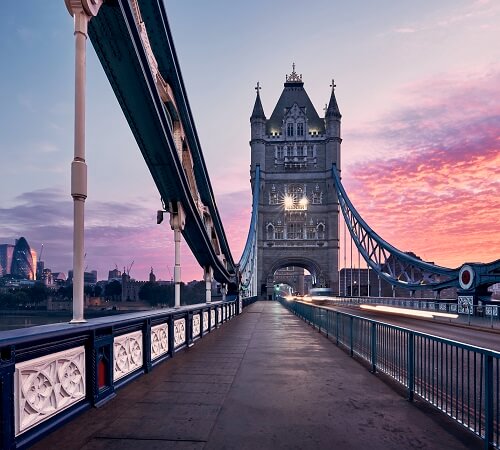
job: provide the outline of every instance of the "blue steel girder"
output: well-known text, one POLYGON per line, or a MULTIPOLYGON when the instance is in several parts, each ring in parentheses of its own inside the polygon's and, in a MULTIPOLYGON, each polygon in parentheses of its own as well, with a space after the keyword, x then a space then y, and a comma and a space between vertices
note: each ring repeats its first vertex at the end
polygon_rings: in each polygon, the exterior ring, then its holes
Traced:
POLYGON ((201 199, 209 209, 220 241, 222 251, 226 256, 231 267, 235 265, 218 211, 215 198, 202 151, 189 103, 172 37, 163 0, 138 0, 143 20, 149 35, 149 40, 159 66, 160 72, 166 74, 175 94, 179 111, 193 157, 195 174, 201 199))
MULTIPOLYGON (((171 87, 179 110, 181 122, 191 149, 196 180, 203 202, 210 212, 222 252, 226 258, 226 265, 221 261, 217 254, 192 195, 187 177, 177 152, 170 124, 144 49, 128 0, 119 0, 104 3, 97 16, 89 22, 89 36, 145 160, 164 203, 180 201, 186 214, 186 224, 182 234, 200 265, 213 267, 215 280, 227 283, 235 283, 235 265, 225 235, 215 202, 184 87, 164 8, 162 2, 139 2, 145 9, 154 7, 156 16, 161 18, 162 28, 153 28, 147 34, 157 45, 156 56, 161 58, 161 65, 168 66, 161 74, 171 87), (162 43, 161 49, 158 42, 162 43)), ((147 16, 154 15, 149 9, 147 16)))
POLYGON ((459 277, 467 270, 470 270, 471 274, 470 286, 464 285, 464 279, 460 280, 460 289, 462 293, 466 293, 467 291, 474 292, 481 297, 484 296, 489 297, 491 293, 488 293, 487 288, 492 285, 500 282, 500 259, 499 259, 487 264, 473 263, 466 263, 461 267, 459 277))
POLYGON ((258 207, 260 200, 260 167, 258 164, 255 170, 252 197, 252 213, 246 243, 241 258, 238 264, 238 269, 241 277, 240 284, 240 288, 246 292, 250 292, 250 296, 258 294, 251 292, 252 283, 257 275, 256 271, 257 259, 257 242, 258 220, 258 207))
POLYGON ((402 252, 384 240, 368 226, 354 207, 343 188, 337 168, 333 166, 332 173, 338 199, 341 210, 351 236, 358 250, 370 267, 383 279, 395 286, 413 290, 429 289, 438 290, 458 286, 458 279, 459 269, 451 269, 435 265, 421 260, 409 254, 402 252))

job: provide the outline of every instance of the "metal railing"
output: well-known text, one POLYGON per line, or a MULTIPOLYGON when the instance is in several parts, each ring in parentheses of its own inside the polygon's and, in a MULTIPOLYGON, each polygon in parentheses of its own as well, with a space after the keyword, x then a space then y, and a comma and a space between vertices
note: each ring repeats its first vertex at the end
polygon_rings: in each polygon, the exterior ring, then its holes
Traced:
POLYGON ((340 306, 354 306, 363 304, 392 306, 429 311, 458 314, 458 320, 463 323, 474 324, 496 328, 500 328, 500 305, 496 304, 470 305, 461 305, 451 299, 447 300, 422 299, 412 298, 377 297, 328 297, 328 300, 334 302, 340 306))
POLYGON ((242 307, 244 308, 254 303, 258 300, 258 296, 255 296, 251 297, 247 297, 242 299, 242 307))
POLYGON ((406 388, 408 399, 412 401, 415 395, 434 406, 484 440, 484 448, 500 448, 500 353, 494 351, 372 320, 299 301, 290 301, 280 298, 279 300, 283 305, 334 340, 336 344, 347 350, 351 356, 356 356, 369 363, 372 371, 384 373, 406 388))
POLYGON ((25 448, 84 410, 102 404, 116 395, 116 390, 137 377, 152 370, 159 363, 174 356, 177 351, 193 345, 206 334, 216 329, 242 311, 244 302, 240 299, 187 306, 183 308, 125 314, 116 316, 91 319, 87 323, 76 325, 65 323, 39 326, 23 329, 0 332, 0 449, 25 448))

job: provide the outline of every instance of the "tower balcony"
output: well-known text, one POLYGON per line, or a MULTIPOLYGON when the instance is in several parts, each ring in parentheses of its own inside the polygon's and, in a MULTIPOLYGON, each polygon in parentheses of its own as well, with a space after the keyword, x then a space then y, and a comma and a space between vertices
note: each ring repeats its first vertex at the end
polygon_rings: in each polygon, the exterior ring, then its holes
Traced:
POLYGON ((306 168, 308 164, 308 157, 306 156, 290 156, 292 157, 285 156, 284 159, 284 165, 285 169, 295 169, 306 168))
POLYGON ((282 240, 268 240, 265 245, 268 247, 289 248, 300 248, 309 247, 307 248, 323 247, 327 246, 327 242, 322 240, 293 239, 284 239, 282 240))

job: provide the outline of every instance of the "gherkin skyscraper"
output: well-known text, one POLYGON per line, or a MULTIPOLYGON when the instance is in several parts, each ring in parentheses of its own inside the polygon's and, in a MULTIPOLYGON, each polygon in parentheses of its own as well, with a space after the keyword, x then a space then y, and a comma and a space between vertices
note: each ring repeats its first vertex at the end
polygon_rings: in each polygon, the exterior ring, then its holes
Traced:
POLYGON ((12 259, 11 274, 24 279, 35 280, 35 263, 32 252, 28 243, 24 237, 17 240, 14 249, 12 259))

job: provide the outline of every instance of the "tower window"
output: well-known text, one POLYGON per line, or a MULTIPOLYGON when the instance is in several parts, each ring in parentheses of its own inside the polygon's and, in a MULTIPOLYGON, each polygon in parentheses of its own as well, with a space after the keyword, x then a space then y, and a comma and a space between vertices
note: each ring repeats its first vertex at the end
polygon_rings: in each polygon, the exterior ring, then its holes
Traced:
POLYGON ((300 123, 297 123, 297 136, 303 136, 304 134, 304 124, 302 122, 298 122, 300 123))
POLYGON ((325 237, 325 228, 324 224, 320 223, 317 227, 318 237, 318 239, 324 239, 325 237))
POLYGON ((290 223, 288 224, 287 237, 289 239, 303 239, 303 229, 302 224, 298 223, 290 223))
POLYGON ((278 194, 275 192, 271 192, 269 195, 269 204, 274 205, 278 204, 278 194))
POLYGON ((314 192, 312 196, 312 203, 315 204, 322 204, 322 193, 320 192, 314 192))
POLYGON ((283 146, 277 146, 276 151, 276 158, 278 159, 282 159, 283 157, 283 146))
POLYGON ((293 136, 294 134, 294 124, 292 123, 287 123, 287 136, 293 136))
POLYGON ((268 240, 273 239, 274 235, 274 226, 272 224, 268 224, 267 227, 267 236, 266 236, 268 240))

